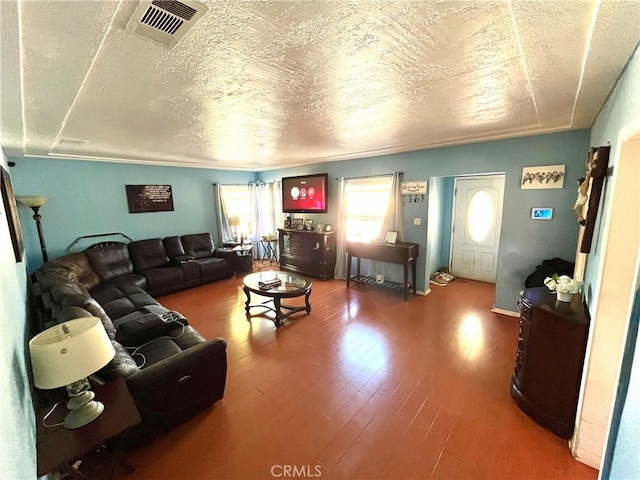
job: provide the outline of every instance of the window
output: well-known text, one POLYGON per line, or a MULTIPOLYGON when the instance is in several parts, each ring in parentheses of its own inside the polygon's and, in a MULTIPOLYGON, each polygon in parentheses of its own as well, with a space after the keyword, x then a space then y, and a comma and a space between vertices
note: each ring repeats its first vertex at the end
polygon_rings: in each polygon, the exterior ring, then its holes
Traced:
POLYGON ((377 177, 352 179, 347 180, 345 188, 346 212, 346 239, 352 241, 367 241, 381 237, 381 231, 389 200, 393 177, 390 175, 377 177))
MULTIPOLYGON (((251 192, 248 185, 220 185, 221 199, 224 205, 227 216, 229 219, 234 216, 239 217, 239 225, 237 229, 238 238, 242 234, 249 237, 252 232, 252 225, 251 192)), ((231 229, 236 233, 234 228, 231 229)))

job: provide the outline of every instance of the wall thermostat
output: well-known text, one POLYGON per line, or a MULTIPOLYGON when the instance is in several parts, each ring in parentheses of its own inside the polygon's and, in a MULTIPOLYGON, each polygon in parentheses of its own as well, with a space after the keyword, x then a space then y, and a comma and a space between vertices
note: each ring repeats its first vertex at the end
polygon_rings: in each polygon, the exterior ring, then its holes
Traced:
POLYGON ((551 220, 553 216, 553 208, 543 207, 533 207, 531 213, 531 218, 537 220, 551 220))

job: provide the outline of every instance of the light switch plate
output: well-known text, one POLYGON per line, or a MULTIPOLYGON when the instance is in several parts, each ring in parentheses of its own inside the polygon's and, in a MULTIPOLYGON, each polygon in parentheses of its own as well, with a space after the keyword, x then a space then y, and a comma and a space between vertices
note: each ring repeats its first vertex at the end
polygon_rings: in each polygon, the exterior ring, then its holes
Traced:
POLYGON ((415 218, 413 219, 413 223, 416 227, 417 226, 421 225, 421 218, 415 218))

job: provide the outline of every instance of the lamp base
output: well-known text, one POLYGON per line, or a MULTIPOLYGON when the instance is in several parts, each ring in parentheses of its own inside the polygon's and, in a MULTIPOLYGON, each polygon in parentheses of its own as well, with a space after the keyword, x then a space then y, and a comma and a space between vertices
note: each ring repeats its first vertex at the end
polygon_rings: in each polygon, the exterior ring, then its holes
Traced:
POLYGON ((72 429, 79 428, 89 423, 97 418, 104 410, 104 406, 101 402, 93 400, 95 396, 94 392, 89 391, 85 391, 80 394, 74 396, 70 398, 67 404, 69 411, 64 421, 65 428, 72 429))

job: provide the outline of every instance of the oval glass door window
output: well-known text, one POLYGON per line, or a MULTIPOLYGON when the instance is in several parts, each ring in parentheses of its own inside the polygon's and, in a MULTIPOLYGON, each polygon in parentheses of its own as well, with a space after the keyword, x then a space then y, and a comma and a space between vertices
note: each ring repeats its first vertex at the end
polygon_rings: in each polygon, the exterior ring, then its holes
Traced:
POLYGON ((492 228, 494 220, 494 211, 492 199, 489 193, 483 189, 478 189, 472 196, 468 205, 467 218, 467 228, 469 235, 474 242, 479 243, 483 242, 487 237, 492 228))

